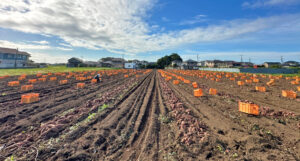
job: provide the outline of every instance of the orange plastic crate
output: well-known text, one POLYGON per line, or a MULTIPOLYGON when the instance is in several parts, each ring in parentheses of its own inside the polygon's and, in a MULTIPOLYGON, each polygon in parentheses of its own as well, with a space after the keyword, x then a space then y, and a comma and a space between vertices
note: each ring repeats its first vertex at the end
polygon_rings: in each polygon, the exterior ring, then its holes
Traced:
POLYGON ((217 95, 217 89, 211 88, 209 90, 209 94, 212 95, 217 95))
POLYGON ((194 95, 195 97, 199 97, 203 96, 203 94, 202 89, 198 89, 194 90, 194 95))
POLYGON ((42 75, 43 74, 39 73, 35 75, 38 77, 41 77, 42 75))
POLYGON ((291 98, 295 99, 297 97, 297 93, 293 91, 283 90, 282 91, 282 96, 284 97, 291 98))
POLYGON ((253 79, 254 84, 255 83, 259 83, 259 79, 253 79))
POLYGON ((248 83, 252 83, 252 80, 247 80, 244 82, 248 83))
POLYGON ((230 78, 231 81, 235 81, 235 78, 230 78))
POLYGON ((188 84, 192 82, 189 80, 184 80, 184 83, 188 84))
POLYGON ((299 83, 298 81, 292 81, 291 84, 296 85, 300 84, 299 83))
POLYGON ((92 79, 94 77, 91 76, 87 76, 87 79, 92 79))
POLYGON ((38 81, 42 82, 46 82, 46 78, 38 78, 38 81))
POLYGON ((255 115, 259 115, 259 106, 255 104, 249 103, 247 103, 239 101, 239 111, 242 112, 255 115))
POLYGON ((24 80, 27 78, 23 76, 22 76, 18 77, 18 79, 19 81, 24 80))
POLYGON ((57 79, 57 77, 50 77, 50 81, 56 81, 57 79))
POLYGON ((256 91, 265 92, 266 92, 266 87, 261 86, 257 86, 255 87, 256 91))
POLYGON ((19 86, 20 85, 19 81, 10 81, 12 82, 8 82, 8 86, 14 87, 15 86, 19 86))
POLYGON ((29 79, 28 82, 29 83, 33 84, 37 82, 37 79, 29 79))
POLYGON ((197 82, 193 82, 192 84, 193 88, 198 88, 197 82))
POLYGON ((97 80, 96 79, 92 79, 91 82, 93 84, 97 83, 97 80))
POLYGON ((86 79, 86 77, 77 77, 76 80, 83 81, 87 80, 86 79))
POLYGON ((178 85, 180 83, 179 80, 173 80, 173 84, 176 85, 178 85))
POLYGON ((25 91, 32 90, 33 89, 33 85, 24 85, 22 86, 21 87, 21 91, 25 91))
POLYGON ((61 85, 69 83, 68 82, 68 80, 60 80, 59 83, 61 85))
POLYGON ((299 87, 298 85, 297 90, 300 91, 300 86, 299 87))
POLYGON ((21 103, 28 103, 26 104, 35 102, 39 101, 39 94, 37 93, 28 93, 30 94, 25 94, 21 96, 21 103))
POLYGON ((241 86, 245 84, 243 81, 238 81, 237 84, 241 86))
POLYGON ((128 75, 124 75, 124 78, 128 78, 129 76, 128 75))
POLYGON ((85 84, 86 83, 77 83, 77 88, 84 88, 85 84))

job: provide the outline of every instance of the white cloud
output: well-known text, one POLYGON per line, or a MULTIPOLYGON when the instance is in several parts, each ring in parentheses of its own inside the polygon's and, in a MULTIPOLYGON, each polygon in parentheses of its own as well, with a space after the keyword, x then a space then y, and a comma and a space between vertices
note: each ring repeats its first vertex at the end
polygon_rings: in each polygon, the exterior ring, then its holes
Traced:
POLYGON ((70 48, 58 47, 56 47, 57 49, 65 51, 72 51, 74 49, 70 48))
POLYGON ((254 0, 256 1, 248 2, 244 2, 242 5, 243 7, 250 8, 268 7, 273 6, 286 6, 300 4, 300 1, 298 0, 254 0))
POLYGON ((41 63, 67 63, 68 59, 69 59, 74 56, 70 55, 62 54, 57 55, 59 54, 40 53, 34 52, 30 52, 31 56, 30 59, 34 61, 34 62, 41 63))
POLYGON ((165 22, 169 22, 171 20, 167 19, 169 18, 163 17, 160 19, 165 22))
POLYGON ((40 41, 31 41, 32 43, 45 45, 49 44, 49 42, 44 40, 40 41))
POLYGON ((179 25, 191 25, 207 21, 206 17, 208 16, 200 14, 196 16, 189 20, 185 20, 180 22, 179 25))
MULTIPOLYGON (((186 44, 206 42, 211 42, 235 38, 240 36, 246 34, 279 27, 283 25, 290 26, 295 24, 299 24, 300 20, 299 14, 277 16, 254 19, 228 21, 218 25, 210 25, 206 27, 198 27, 189 29, 174 31, 164 32, 164 29, 156 26, 152 26, 146 22, 147 13, 154 5, 157 0, 95 0, 91 1, 73 0, 27 0, 28 2, 17 0, 1 0, 0 9, 0 27, 13 29, 25 32, 57 36, 74 47, 82 47, 95 50, 105 50, 116 53, 123 54, 132 54, 164 50, 179 47, 186 44), (154 30, 161 32, 150 32, 154 30)), ((204 18, 203 15, 198 15, 198 19, 204 18)))
POLYGON ((21 42, 17 43, 4 40, 0 40, 0 47, 15 48, 19 48, 21 50, 25 50, 29 49, 34 50, 40 50, 51 49, 51 46, 46 45, 42 45, 30 44, 21 42))

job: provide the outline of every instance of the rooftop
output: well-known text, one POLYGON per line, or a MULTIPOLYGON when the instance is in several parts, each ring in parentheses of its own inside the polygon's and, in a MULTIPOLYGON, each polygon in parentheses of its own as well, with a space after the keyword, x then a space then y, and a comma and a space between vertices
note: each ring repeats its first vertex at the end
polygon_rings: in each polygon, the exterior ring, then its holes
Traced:
POLYGON ((18 53, 17 54, 21 55, 25 55, 30 56, 30 54, 26 52, 20 51, 16 50, 18 49, 5 48, 1 48, 0 46, 0 53, 14 54, 18 53))

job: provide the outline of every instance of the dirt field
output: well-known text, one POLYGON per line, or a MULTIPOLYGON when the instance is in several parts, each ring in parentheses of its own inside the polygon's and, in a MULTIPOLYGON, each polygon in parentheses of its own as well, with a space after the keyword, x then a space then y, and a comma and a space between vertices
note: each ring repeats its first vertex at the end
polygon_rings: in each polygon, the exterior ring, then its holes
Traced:
MULTIPOLYGON (((254 90, 256 85, 265 86, 269 78, 259 78, 261 82, 238 86, 236 82, 228 79, 225 75, 218 81, 199 76, 205 74, 198 71, 159 70, 112 70, 110 71, 100 71, 102 80, 100 84, 92 84, 90 79, 79 81, 75 79, 76 74, 85 77, 95 75, 94 71, 73 73, 67 84, 59 85, 59 80, 64 80, 69 73, 52 74, 58 77, 58 81, 49 81, 36 83, 33 90, 25 92, 20 92, 20 86, 14 87, 8 87, 7 82, 18 80, 19 75, 0 79, 0 160, 66 160, 70 161, 83 160, 164 160, 168 161, 185 160, 300 160, 300 91, 296 99, 281 97, 281 90, 292 90, 297 91, 297 85, 291 85, 290 80, 282 79, 276 79, 274 86, 267 86, 267 92, 258 92, 254 90), (238 111, 238 101, 247 101, 255 102, 260 108, 260 115, 256 116, 243 113, 238 111), (21 95, 32 92, 40 94, 40 101, 28 104, 20 104, 21 95), (195 81, 204 92, 203 97, 194 97, 194 89, 191 83, 195 81), (182 80, 178 85, 172 84, 173 80, 177 80, 176 75, 190 81, 185 84, 182 80), (210 87, 219 90, 217 95, 207 94, 210 87), (76 83, 85 83, 85 87, 81 89, 76 89, 76 83), (170 81, 165 79, 171 77, 170 81)), ((28 84, 28 79, 36 79, 37 75, 31 75, 19 83, 23 85, 28 84)), ((239 80, 250 79, 251 75, 245 75, 247 78, 235 77, 239 80)))

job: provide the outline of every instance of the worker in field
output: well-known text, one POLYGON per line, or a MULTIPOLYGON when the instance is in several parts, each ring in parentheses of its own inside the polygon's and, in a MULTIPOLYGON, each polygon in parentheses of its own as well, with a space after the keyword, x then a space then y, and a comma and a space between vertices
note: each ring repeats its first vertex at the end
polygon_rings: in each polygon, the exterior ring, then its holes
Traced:
POLYGON ((100 83, 100 74, 98 74, 93 78, 97 80, 97 83, 100 83))

